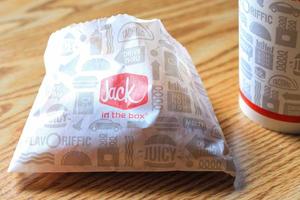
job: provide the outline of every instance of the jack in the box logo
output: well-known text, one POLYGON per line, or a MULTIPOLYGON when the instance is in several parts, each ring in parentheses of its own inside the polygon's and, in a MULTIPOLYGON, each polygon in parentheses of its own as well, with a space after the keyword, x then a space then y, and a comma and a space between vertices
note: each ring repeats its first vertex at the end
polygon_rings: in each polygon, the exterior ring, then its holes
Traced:
POLYGON ((135 108, 145 104, 148 102, 148 80, 147 76, 128 73, 119 74, 105 78, 101 80, 100 95, 100 102, 104 104, 124 110, 135 108))

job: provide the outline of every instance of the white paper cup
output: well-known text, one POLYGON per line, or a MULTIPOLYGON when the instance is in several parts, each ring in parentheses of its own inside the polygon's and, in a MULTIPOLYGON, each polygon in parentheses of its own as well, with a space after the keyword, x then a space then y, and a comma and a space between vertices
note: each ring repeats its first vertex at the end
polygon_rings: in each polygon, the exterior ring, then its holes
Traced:
POLYGON ((240 107, 244 114, 254 121, 260 123, 262 126, 272 130, 289 133, 300 133, 300 2, 293 0, 276 1, 274 0, 239 0, 239 36, 240 46, 239 53, 240 96, 240 107))

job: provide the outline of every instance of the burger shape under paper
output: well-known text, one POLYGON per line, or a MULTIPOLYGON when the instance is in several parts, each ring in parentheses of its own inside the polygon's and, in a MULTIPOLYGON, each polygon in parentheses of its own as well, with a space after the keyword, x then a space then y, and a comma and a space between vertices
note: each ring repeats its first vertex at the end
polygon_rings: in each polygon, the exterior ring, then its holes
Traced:
POLYGON ((220 127, 201 80, 189 54, 184 47, 169 34, 159 19, 146 20, 140 19, 127 15, 118 15, 107 18, 71 25, 53 33, 50 37, 44 57, 46 70, 46 74, 34 104, 33 110, 47 111, 37 116, 30 115, 24 129, 8 171, 25 172, 87 172, 116 171, 222 171, 234 175, 235 169, 220 127), (37 163, 30 161, 36 157, 43 157, 50 154, 52 162, 41 162, 37 163), (24 156, 30 160, 23 163, 24 156))

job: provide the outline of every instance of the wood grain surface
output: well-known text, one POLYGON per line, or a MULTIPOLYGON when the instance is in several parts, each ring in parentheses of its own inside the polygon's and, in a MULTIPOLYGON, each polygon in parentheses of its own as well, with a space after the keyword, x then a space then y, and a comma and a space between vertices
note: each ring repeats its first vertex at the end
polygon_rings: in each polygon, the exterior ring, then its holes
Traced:
POLYGON ((63 0, 52 1, 48 0, 0 0, 0 154, 0 199, 160 199, 288 199, 295 200, 300 199, 300 137, 268 131, 249 121, 241 112, 238 105, 238 37, 237 0, 103 0, 87 0, 83 1, 63 0), (228 175, 221 173, 186 173, 182 172, 160 173, 69 173, 39 174, 24 174, 6 173, 7 168, 33 102, 45 73, 43 62, 43 55, 49 35, 56 30, 72 23, 85 21, 106 16, 110 16, 119 13, 127 13, 144 19, 160 18, 170 33, 188 49, 206 87, 230 148, 239 168, 240 180, 243 185, 239 190, 235 190, 233 185, 234 179, 228 175))

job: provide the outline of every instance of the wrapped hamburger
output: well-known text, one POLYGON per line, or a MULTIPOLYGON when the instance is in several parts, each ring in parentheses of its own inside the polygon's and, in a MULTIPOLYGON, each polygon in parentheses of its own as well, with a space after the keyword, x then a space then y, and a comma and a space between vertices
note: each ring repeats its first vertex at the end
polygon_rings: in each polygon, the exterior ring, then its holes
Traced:
POLYGON ((10 172, 68 172, 133 171, 222 171, 234 175, 235 167, 220 127, 201 81, 189 55, 183 46, 171 37, 165 29, 160 20, 143 20, 127 15, 120 15, 72 25, 53 33, 50 37, 44 57, 46 69, 46 74, 26 123, 9 168, 10 172))

